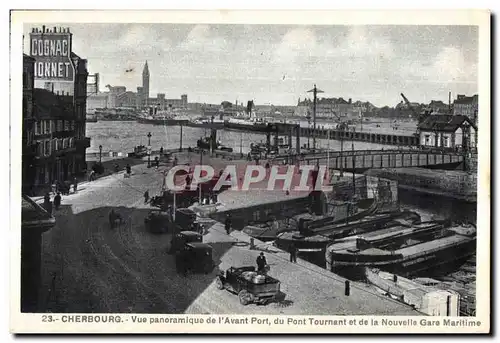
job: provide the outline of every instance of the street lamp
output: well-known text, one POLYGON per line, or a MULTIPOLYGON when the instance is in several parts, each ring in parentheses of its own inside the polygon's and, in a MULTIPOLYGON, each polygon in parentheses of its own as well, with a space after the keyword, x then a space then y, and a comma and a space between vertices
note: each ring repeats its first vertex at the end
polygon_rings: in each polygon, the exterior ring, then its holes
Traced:
POLYGON ((150 168, 151 166, 150 162, 151 150, 151 143, 150 139, 152 135, 151 136, 151 132, 148 132, 147 136, 148 138, 148 166, 146 167, 150 168))
POLYGON ((101 165, 102 159, 102 145, 99 145, 99 162, 101 165))

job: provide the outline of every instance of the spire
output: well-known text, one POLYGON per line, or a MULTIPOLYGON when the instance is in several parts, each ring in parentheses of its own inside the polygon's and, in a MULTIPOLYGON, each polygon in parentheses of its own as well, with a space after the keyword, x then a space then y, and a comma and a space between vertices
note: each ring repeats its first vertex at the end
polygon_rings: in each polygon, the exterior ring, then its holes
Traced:
POLYGON ((146 61, 143 69, 143 73, 145 74, 148 73, 149 75, 149 71, 147 59, 146 61))

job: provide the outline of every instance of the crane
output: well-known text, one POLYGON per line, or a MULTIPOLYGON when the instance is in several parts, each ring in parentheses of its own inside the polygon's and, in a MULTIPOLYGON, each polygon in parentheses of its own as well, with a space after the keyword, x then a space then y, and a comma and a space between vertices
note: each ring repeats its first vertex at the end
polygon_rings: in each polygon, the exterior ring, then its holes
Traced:
POLYGON ((403 93, 401 93, 401 95, 408 107, 413 113, 417 119, 419 123, 423 121, 430 113, 430 112, 418 113, 416 111, 413 107, 409 101, 403 93))

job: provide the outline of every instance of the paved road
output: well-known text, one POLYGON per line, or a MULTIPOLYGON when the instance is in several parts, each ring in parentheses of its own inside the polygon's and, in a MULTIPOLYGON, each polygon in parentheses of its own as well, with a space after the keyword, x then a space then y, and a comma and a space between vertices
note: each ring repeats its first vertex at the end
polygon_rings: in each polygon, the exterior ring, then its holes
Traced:
MULTIPOLYGON (((268 260, 271 264, 271 275, 277 277, 282 283, 283 298, 280 302, 262 306, 253 305, 241 306, 237 296, 217 289, 214 283, 217 269, 209 275, 201 274, 185 277, 177 275, 173 256, 167 254, 169 235, 153 235, 144 230, 143 221, 150 208, 144 204, 143 193, 148 188, 152 196, 162 185, 161 172, 135 165, 133 177, 125 179, 122 174, 110 176, 81 186, 79 193, 63 197, 63 207, 55 213, 57 225, 43 236, 42 264, 44 288, 41 295, 41 302, 44 310, 54 312, 78 312, 157 313, 204 313, 279 314, 416 314, 407 307, 386 299, 360 290, 352 291, 350 297, 343 296, 343 280, 334 277, 327 271, 301 261, 297 264, 290 264, 284 252, 267 252, 268 260), (113 208, 125 218, 125 223, 119 230, 110 230, 107 223, 108 213, 113 208)), ((218 222, 203 238, 214 247, 214 258, 223 270, 229 266, 253 265, 260 250, 250 250, 244 236, 238 232, 227 235, 218 222)), ((264 250, 269 247, 263 244, 258 247, 264 250)))

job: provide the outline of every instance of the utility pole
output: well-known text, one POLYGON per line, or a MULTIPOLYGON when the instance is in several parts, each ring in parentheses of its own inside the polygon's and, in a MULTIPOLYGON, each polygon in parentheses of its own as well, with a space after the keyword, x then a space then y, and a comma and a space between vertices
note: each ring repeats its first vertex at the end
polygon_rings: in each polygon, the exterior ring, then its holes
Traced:
POLYGON ((340 140, 341 144, 340 157, 340 177, 343 177, 343 146, 344 136, 343 138, 344 130, 344 125, 342 122, 339 127, 340 129, 340 140))
MULTIPOLYGON (((202 205, 202 191, 201 186, 202 185, 198 184, 199 190, 199 205, 202 205)), ((203 148, 200 148, 200 169, 203 164, 203 148)), ((201 174, 201 171, 200 172, 201 174)))
POLYGON ((151 132, 148 132, 148 136, 147 134, 148 140, 148 166, 146 167, 150 168, 151 166, 150 160, 151 152, 151 144, 150 139, 152 135, 151 136, 151 132))
POLYGON ((353 191, 353 199, 355 195, 356 186, 355 181, 355 157, 356 157, 354 153, 354 145, 352 142, 352 154, 353 152, 352 159, 352 166, 353 170, 352 173, 353 191))
POLYGON ((325 93, 321 90, 317 89, 316 84, 314 84, 314 88, 313 89, 308 91, 313 93, 313 149, 315 152, 316 146, 316 112, 317 98, 317 94, 320 93, 325 93))
POLYGON ((183 137, 183 126, 181 122, 180 124, 180 146, 179 151, 182 151, 182 145, 183 141, 182 143, 183 137))

